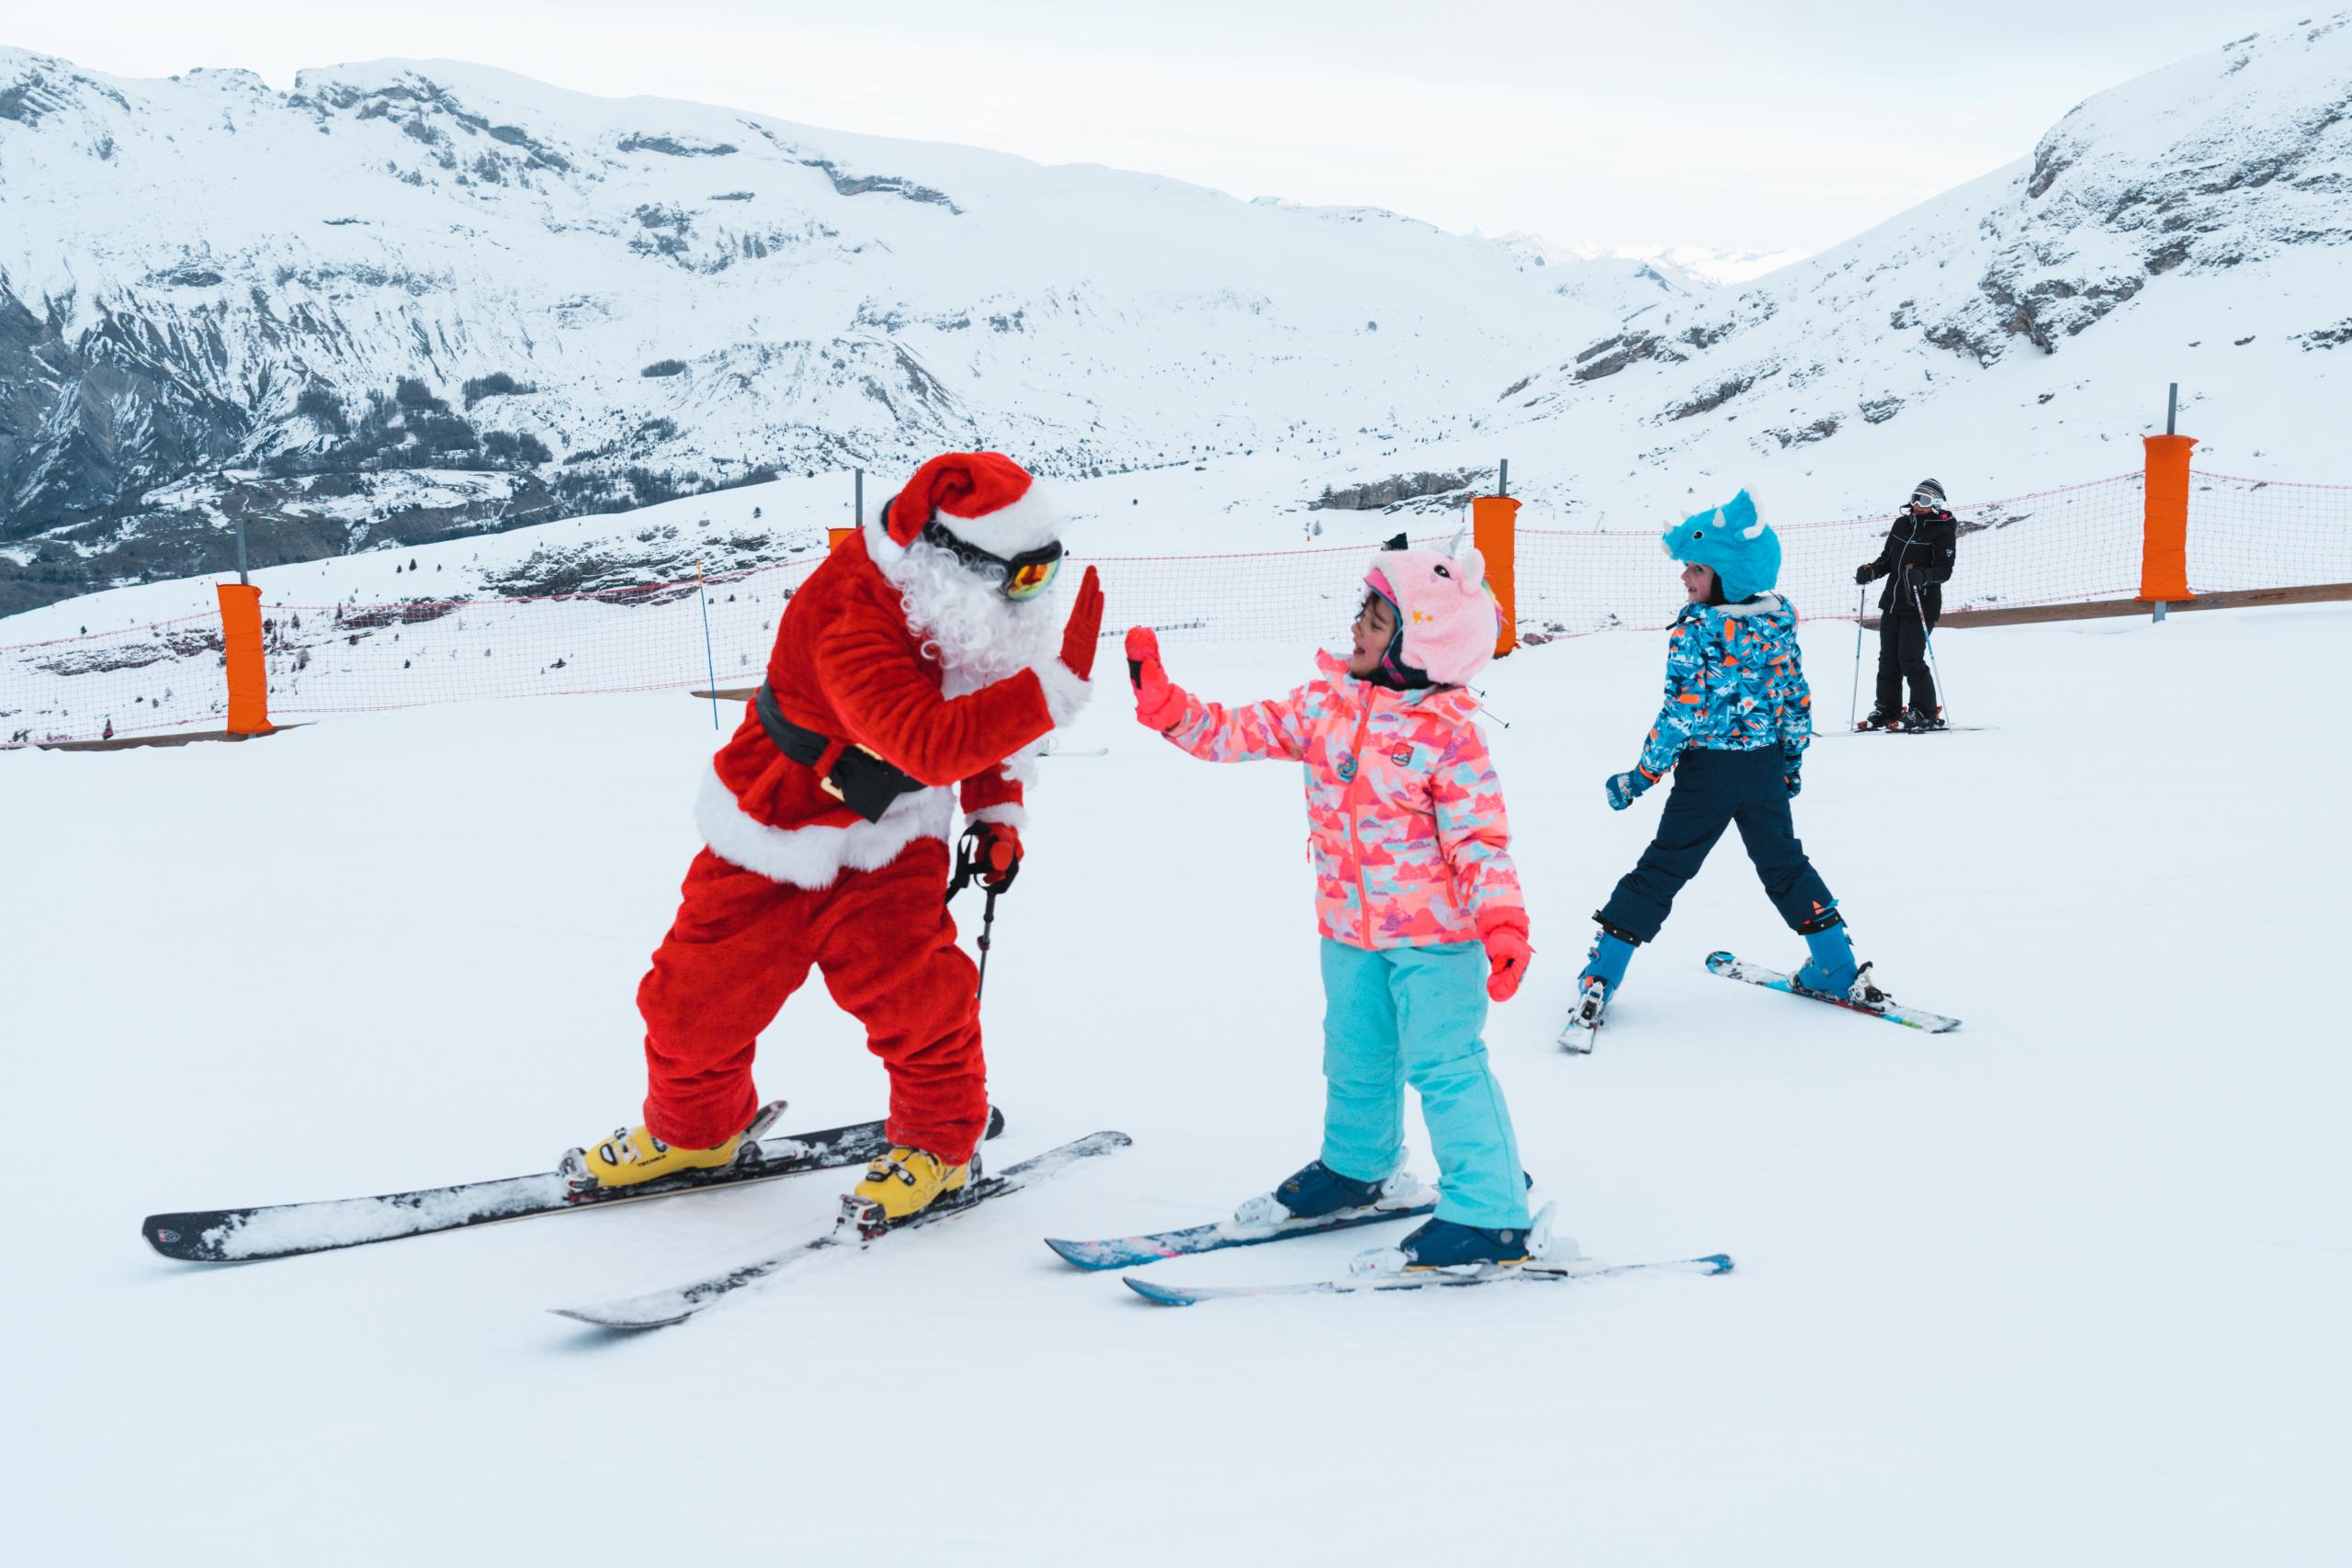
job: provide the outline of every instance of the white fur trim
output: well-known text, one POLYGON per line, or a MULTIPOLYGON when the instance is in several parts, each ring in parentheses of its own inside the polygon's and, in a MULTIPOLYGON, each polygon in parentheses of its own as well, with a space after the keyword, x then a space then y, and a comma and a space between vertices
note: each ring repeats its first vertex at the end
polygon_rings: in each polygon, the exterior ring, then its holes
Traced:
POLYGON ((746 813, 713 767, 705 775, 695 806, 695 822, 710 850, 729 863, 775 881, 812 890, 829 886, 843 870, 879 870, 918 839, 935 838, 947 842, 952 837, 955 805, 951 790, 931 787, 897 798, 878 821, 841 827, 815 825, 783 829, 762 822, 746 813))
POLYGON ((864 536, 870 558, 889 575, 888 569, 905 558, 906 547, 890 538, 883 525, 883 516, 888 509, 887 504, 863 522, 864 536))
POLYGON ((1018 832, 1025 832, 1028 828, 1028 818, 1023 806, 1006 803, 984 807, 966 815, 967 823, 999 823, 1012 828, 1018 832))
POLYGON ((1005 760, 1001 766, 1001 774, 1006 780, 1022 787, 1024 791, 1035 787, 1039 775, 1036 759, 1037 753, 1031 750, 1024 750, 1005 760))
POLYGON ((1055 657, 1032 667, 1042 683, 1051 716, 1057 728, 1069 724, 1084 707, 1091 695, 1091 682, 1080 677, 1055 657))
POLYGON ((1742 602, 1710 607, 1726 618, 1742 618, 1770 614, 1784 607, 1786 602, 1775 592, 1767 590, 1751 602, 1742 602))
POLYGON ((1035 480, 1019 500, 978 517, 966 518, 942 510, 935 520, 970 544, 997 556, 1008 558, 1039 548, 1060 538, 1068 519, 1045 493, 1045 486, 1035 480))

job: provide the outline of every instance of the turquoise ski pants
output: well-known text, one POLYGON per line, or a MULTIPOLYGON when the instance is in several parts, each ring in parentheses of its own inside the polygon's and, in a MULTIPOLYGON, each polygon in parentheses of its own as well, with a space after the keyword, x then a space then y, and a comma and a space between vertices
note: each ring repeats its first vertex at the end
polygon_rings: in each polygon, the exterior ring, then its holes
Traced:
POLYGON ((1324 1066, 1328 1089, 1322 1163, 1344 1177, 1362 1181, 1383 1180, 1402 1166, 1404 1088, 1408 1082, 1418 1091, 1441 1177, 1439 1218, 1483 1229, 1524 1229, 1530 1222, 1525 1182, 1511 1120, 1480 1035, 1487 1010, 1485 952, 1477 942, 1367 951, 1325 938, 1321 943, 1321 969, 1327 997, 1324 1066))

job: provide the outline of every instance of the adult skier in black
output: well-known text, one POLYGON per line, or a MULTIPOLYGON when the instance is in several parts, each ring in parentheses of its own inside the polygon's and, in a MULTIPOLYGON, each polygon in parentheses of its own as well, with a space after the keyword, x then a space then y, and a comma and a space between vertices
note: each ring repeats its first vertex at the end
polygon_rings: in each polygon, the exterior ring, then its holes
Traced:
POLYGON ((1894 520, 1878 558, 1857 568, 1855 581, 1861 585, 1883 576, 1889 580, 1880 597, 1880 653, 1873 709, 1858 726, 1858 729, 1916 732, 1943 728, 1944 722, 1927 655, 1927 639, 1940 615, 1941 585, 1951 578, 1956 558, 1956 524, 1939 483, 1931 478, 1917 486, 1905 511, 1894 520), (1906 679, 1912 700, 1907 709, 1901 701, 1906 679))

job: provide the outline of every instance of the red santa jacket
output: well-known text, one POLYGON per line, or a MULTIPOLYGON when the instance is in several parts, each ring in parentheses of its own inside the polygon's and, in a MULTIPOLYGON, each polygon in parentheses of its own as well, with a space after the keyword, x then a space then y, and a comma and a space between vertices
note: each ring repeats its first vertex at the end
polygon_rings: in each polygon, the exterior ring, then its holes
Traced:
POLYGON ((877 821, 867 822, 821 786, 817 772, 779 751, 752 709, 714 761, 695 811, 706 842, 723 859, 778 881, 813 889, 827 886, 845 869, 878 870, 919 837, 952 838, 957 785, 967 817, 1021 825, 1030 748, 1057 726, 1057 709, 1074 708, 1084 688, 1066 669, 1024 670, 966 695, 944 694, 944 671, 909 626, 899 592, 875 562, 866 530, 859 530, 820 564, 789 603, 780 624, 765 678, 784 716, 798 726, 866 748, 929 787, 898 797, 877 821))

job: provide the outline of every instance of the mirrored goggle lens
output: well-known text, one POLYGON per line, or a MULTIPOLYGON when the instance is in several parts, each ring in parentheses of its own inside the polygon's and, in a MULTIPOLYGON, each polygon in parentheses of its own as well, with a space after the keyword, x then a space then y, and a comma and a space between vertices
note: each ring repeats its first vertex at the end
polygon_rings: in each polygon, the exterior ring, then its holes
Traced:
POLYGON ((1031 599, 1046 592, 1057 576, 1060 561, 1058 558, 1048 561, 1014 564, 1006 581, 1004 590, 1006 596, 1016 601, 1031 599))

